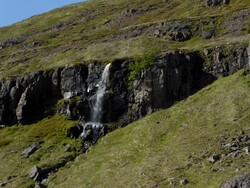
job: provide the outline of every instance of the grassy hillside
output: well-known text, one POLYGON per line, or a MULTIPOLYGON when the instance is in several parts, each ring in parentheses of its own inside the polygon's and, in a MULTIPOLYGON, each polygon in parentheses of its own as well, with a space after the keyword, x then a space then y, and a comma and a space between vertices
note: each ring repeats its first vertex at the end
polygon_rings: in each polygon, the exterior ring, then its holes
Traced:
POLYGON ((238 173, 244 172, 249 170, 249 162, 250 156, 243 152, 244 142, 240 147, 237 154, 224 145, 241 136, 250 135, 250 94, 250 75, 245 75, 243 70, 234 75, 219 80, 190 97, 185 101, 180 102, 169 109, 160 111, 138 121, 133 123, 126 127, 115 131, 100 139, 97 145, 90 149, 88 153, 79 157, 73 164, 67 166, 58 172, 50 176, 48 183, 49 187, 157 187, 179 187, 180 180, 186 180, 189 182, 186 187, 208 188, 217 187, 226 179, 233 176, 238 173), (214 163, 210 163, 208 160, 212 155, 221 158, 214 163))
MULTIPOLYGON (((32 125, 7 127, 0 130, 0 183, 7 182, 6 187, 16 187, 21 188, 34 187, 35 181, 29 179, 29 170, 36 165, 47 171, 53 171, 46 183, 50 187, 149 187, 180 187, 180 180, 187 180, 187 187, 194 188, 218 187, 222 181, 238 173, 249 171, 249 157, 243 149, 248 144, 242 141, 237 149, 225 145, 250 134, 250 77, 249 70, 243 70, 233 75, 219 80, 185 100, 166 110, 162 110, 107 135, 102 139, 84 155, 79 155, 82 151, 82 141, 66 138, 67 129, 76 123, 56 113, 32 125), (34 143, 40 143, 39 149, 28 158, 22 157, 22 152, 34 143), (212 163, 213 157, 216 161, 212 163)), ((199 50, 203 52, 205 48, 222 45, 228 48, 236 44, 247 46, 250 40, 250 0, 231 0, 229 5, 224 5, 216 7, 205 7, 203 0, 136 0, 132 2, 128 0, 89 0, 89 1, 66 6, 31 18, 7 27, 0 28, 0 78, 10 77, 14 75, 36 70, 55 68, 70 64, 87 63, 94 60, 106 63, 119 58, 134 57, 139 58, 152 53, 176 49, 187 51, 199 50), (171 29, 186 24, 190 24, 193 35, 187 40, 180 42, 169 39, 167 35, 159 35, 159 28, 172 33, 171 29), (206 39, 198 32, 206 31, 211 29, 216 31, 213 37, 206 39), (234 20, 241 24, 236 32, 230 30, 236 28, 234 20)))
POLYGON ((249 171, 249 156, 243 150, 247 143, 242 142, 237 150, 223 145, 250 134, 250 74, 243 70, 233 75, 220 79, 213 84, 203 89, 196 94, 168 109, 160 111, 131 124, 126 127, 110 133, 103 138, 85 154, 81 155, 81 140, 74 140, 66 137, 67 129, 76 122, 67 120, 66 117, 56 114, 46 118, 32 125, 7 127, 0 130, 0 165, 1 169, 0 178, 0 183, 7 182, 6 187, 12 187, 24 188, 34 185, 34 181, 29 179, 29 170, 36 165, 44 170, 52 168, 53 173, 49 176, 48 187, 115 187, 171 187, 178 186, 181 179, 189 182, 185 187, 195 187, 199 188, 216 187, 224 180, 238 173, 249 171), (40 142, 40 148, 28 158, 22 157, 22 152, 32 144, 40 142), (207 160, 212 156, 221 158, 213 164, 207 160), (60 165, 67 162, 66 166, 57 171, 60 165))
POLYGON ((225 26, 226 22, 234 19, 229 19, 238 15, 239 11, 245 10, 249 12, 250 4, 250 0, 231 0, 229 5, 216 7, 206 7, 202 0, 174 0, 170 1, 154 0, 137 0, 132 2, 127 0, 112 1, 100 0, 93 0, 66 6, 47 13, 32 17, 26 20, 7 27, 0 28, 0 42, 4 43, 9 40, 14 40, 16 43, 0 50, 0 77, 4 77, 39 69, 44 69, 57 67, 72 63, 81 63, 92 60, 109 61, 116 58, 132 57, 140 55, 156 49, 161 51, 180 48, 185 49, 201 48, 211 45, 216 45, 235 42, 249 41, 249 17, 244 18, 246 23, 242 32, 234 36, 225 36, 228 32, 225 26), (196 36, 185 42, 177 42, 169 40, 163 37, 157 37, 147 34, 135 35, 134 31, 144 27, 160 24, 165 21, 168 25, 174 23, 192 23, 193 26, 201 27, 205 23, 204 29, 211 29, 210 20, 216 18, 212 26, 216 28, 218 34, 216 37, 206 40, 196 36))
POLYGON ((26 188, 35 183, 29 179, 28 175, 31 168, 36 165, 44 169, 49 169, 58 164, 68 161, 72 160, 79 154, 81 145, 81 141, 79 140, 76 141, 66 137, 66 129, 73 125, 76 122, 68 121, 65 116, 58 115, 54 115, 56 116, 49 117, 43 120, 32 125, 22 126, 16 126, 5 128, 2 130, 0 130, 0 165, 1 169, 0 176, 0 183, 8 182, 7 187, 21 187, 26 188), (23 157, 22 152, 32 144, 40 142, 40 148, 32 155, 28 158, 23 157), (64 152, 70 145, 72 150, 69 152, 64 152))

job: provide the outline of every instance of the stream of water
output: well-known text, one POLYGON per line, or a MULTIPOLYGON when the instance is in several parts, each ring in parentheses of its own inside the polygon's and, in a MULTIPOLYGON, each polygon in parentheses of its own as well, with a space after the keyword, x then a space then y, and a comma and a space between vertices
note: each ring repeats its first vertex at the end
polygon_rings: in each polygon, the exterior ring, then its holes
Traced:
POLYGON ((91 114, 90 121, 84 125, 84 129, 81 135, 82 138, 85 139, 91 134, 92 134, 92 143, 95 143, 98 139, 101 133, 103 126, 102 122, 101 124, 101 120, 103 113, 103 104, 104 96, 107 86, 108 79, 109 73, 110 64, 109 64, 105 67, 100 80, 98 84, 98 88, 94 99, 93 102, 94 102, 91 110, 91 114))
POLYGON ((107 85, 108 78, 110 65, 109 63, 105 68, 103 72, 100 80, 98 84, 98 88, 95 96, 94 103, 94 104, 91 111, 91 115, 90 122, 96 123, 100 123, 103 112, 102 113, 103 107, 103 100, 107 85))

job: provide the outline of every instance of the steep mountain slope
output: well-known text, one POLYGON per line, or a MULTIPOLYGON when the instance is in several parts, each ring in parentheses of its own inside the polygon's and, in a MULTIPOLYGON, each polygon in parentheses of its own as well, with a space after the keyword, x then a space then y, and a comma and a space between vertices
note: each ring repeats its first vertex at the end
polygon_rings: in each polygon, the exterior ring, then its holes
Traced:
POLYGON ((0 28, 0 76, 3 77, 35 70, 59 67, 71 63, 81 63, 92 60, 107 61, 117 58, 131 57, 140 55, 154 50, 163 51, 170 49, 192 49, 197 48, 201 50, 207 46, 246 41, 249 41, 249 8, 250 4, 249 0, 231 0, 228 5, 214 6, 206 6, 206 1, 198 0, 190 1, 186 0, 184 1, 174 0, 170 1, 154 0, 137 0, 132 2, 127 0, 115 1, 94 0, 68 6, 40 15, 31 18, 8 27, 0 28))
POLYGON ((54 187, 178 187, 185 183, 187 187, 217 187, 226 179, 236 174, 249 171, 250 113, 250 79, 249 75, 250 57, 250 0, 136 0, 132 2, 127 0, 89 0, 89 1, 66 6, 0 29, 0 186, 13 187, 32 187, 39 182, 54 187), (109 133, 93 147, 91 141, 87 140, 67 138, 69 135, 78 138, 83 129, 80 125, 88 122, 98 86, 104 67, 106 63, 111 63, 105 92, 101 122, 105 128, 102 135, 109 133), (148 116, 125 127, 120 128, 147 115, 148 116), (220 78, 230 75, 243 68, 246 68, 227 78, 220 78), (185 99, 167 110, 160 110, 168 107, 185 99), (185 100, 204 86, 207 87, 185 100), (87 154, 81 154, 88 148, 87 154), (214 84, 206 86, 218 79, 214 84))
POLYGON ((213 84, 203 89, 196 94, 168 109, 157 112, 126 127, 115 131, 100 139, 97 145, 90 149, 88 153, 79 157, 72 165, 69 165, 50 176, 48 183, 49 187, 156 187, 179 187, 180 180, 186 180, 189 182, 185 187, 195 187, 200 188, 213 187, 217 187, 226 179, 238 173, 241 173, 249 170, 249 156, 243 148, 249 145, 250 126, 250 75, 245 75, 250 71, 241 71, 232 76, 218 80, 213 84), (239 148, 235 148, 228 146, 232 141, 239 142, 239 148), (249 140, 242 141, 245 136, 249 140))
POLYGON ((244 149, 249 144, 250 132, 249 127, 250 121, 250 77, 249 70, 243 71, 221 79, 185 100, 166 110, 162 110, 131 124, 126 127, 110 133, 98 141, 97 145, 93 147, 85 154, 79 156, 81 150, 81 140, 73 140, 66 137, 66 129, 75 123, 60 115, 51 116, 33 125, 7 127, 0 131, 0 164, 1 168, 0 183, 7 183, 5 187, 29 187, 36 183, 29 178, 30 169, 35 165, 42 169, 39 176, 43 173, 42 179, 46 179, 47 173, 51 173, 47 182, 49 187, 138 187, 142 186, 149 187, 159 186, 164 187, 178 187, 180 180, 188 180, 187 187, 217 187, 226 179, 232 176, 249 170, 249 156, 244 149), (39 148, 27 158, 22 154, 32 143, 39 143, 39 148), (239 148, 234 148, 234 142, 239 144, 239 148), (62 169, 57 172, 57 168, 62 169))

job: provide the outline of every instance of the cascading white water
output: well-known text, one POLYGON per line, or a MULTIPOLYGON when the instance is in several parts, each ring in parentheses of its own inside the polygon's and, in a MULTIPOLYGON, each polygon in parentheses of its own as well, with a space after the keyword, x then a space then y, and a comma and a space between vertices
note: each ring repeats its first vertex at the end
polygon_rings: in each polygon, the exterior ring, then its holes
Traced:
POLYGON ((83 127, 83 131, 81 135, 82 138, 85 139, 90 135, 92 134, 92 143, 95 143, 98 139, 102 131, 103 126, 101 122, 101 120, 103 112, 103 100, 104 96, 107 86, 108 77, 109 73, 110 64, 108 64, 105 68, 103 72, 100 80, 98 84, 98 88, 94 99, 94 103, 91 111, 91 115, 90 122, 86 123, 85 124, 83 127))
POLYGON ((94 103, 91 113, 91 117, 90 121, 96 123, 100 123, 102 114, 103 102, 103 98, 106 90, 108 77, 109 73, 109 69, 110 65, 109 63, 105 68, 102 74, 101 79, 98 84, 98 88, 95 96, 94 103))

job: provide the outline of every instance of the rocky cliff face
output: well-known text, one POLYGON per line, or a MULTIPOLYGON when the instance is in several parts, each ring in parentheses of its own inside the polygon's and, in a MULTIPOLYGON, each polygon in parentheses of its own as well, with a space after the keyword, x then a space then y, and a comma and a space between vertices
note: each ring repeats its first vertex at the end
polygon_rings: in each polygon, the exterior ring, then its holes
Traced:
POLYGON ((4 82, 2 81, 0 101, 0 123, 8 125, 16 124, 18 122, 22 124, 26 124, 34 122, 38 118, 42 115, 44 110, 48 108, 49 104, 57 94, 54 90, 55 85, 53 83, 51 78, 52 74, 52 71, 41 71, 37 72, 33 72, 17 78, 13 78, 4 82))
POLYGON ((131 121, 138 119, 153 112, 157 110, 166 108, 170 106, 175 102, 185 98, 206 84, 201 80, 205 80, 209 82, 213 81, 213 77, 203 72, 202 67, 204 60, 197 53, 184 54, 177 52, 161 54, 156 60, 154 64, 141 72, 138 78, 134 79, 133 84, 133 89, 129 93, 129 117, 132 118, 131 121))
MULTIPOLYGON (((108 87, 104 99, 104 113, 102 119, 102 123, 118 122, 118 126, 123 126, 142 117, 160 109, 166 108, 172 105, 177 101, 182 100, 206 85, 214 81, 217 77, 226 76, 233 73, 242 68, 249 66, 249 47, 239 46, 230 48, 220 47, 205 49, 203 54, 198 52, 186 53, 182 53, 177 51, 158 55, 155 60, 150 66, 146 67, 132 80, 128 80, 130 72, 130 63, 133 63, 133 59, 123 59, 114 61, 111 66, 108 87)), ((0 124, 8 125, 12 125, 17 123, 24 124, 32 123, 42 117, 48 115, 50 106, 55 104, 59 98, 64 98, 64 102, 59 111, 59 112, 67 115, 72 119, 79 119, 82 121, 88 121, 97 85, 104 67, 101 63, 95 62, 86 65, 72 65, 56 70, 51 70, 34 72, 4 81, 0 80, 0 124)))

